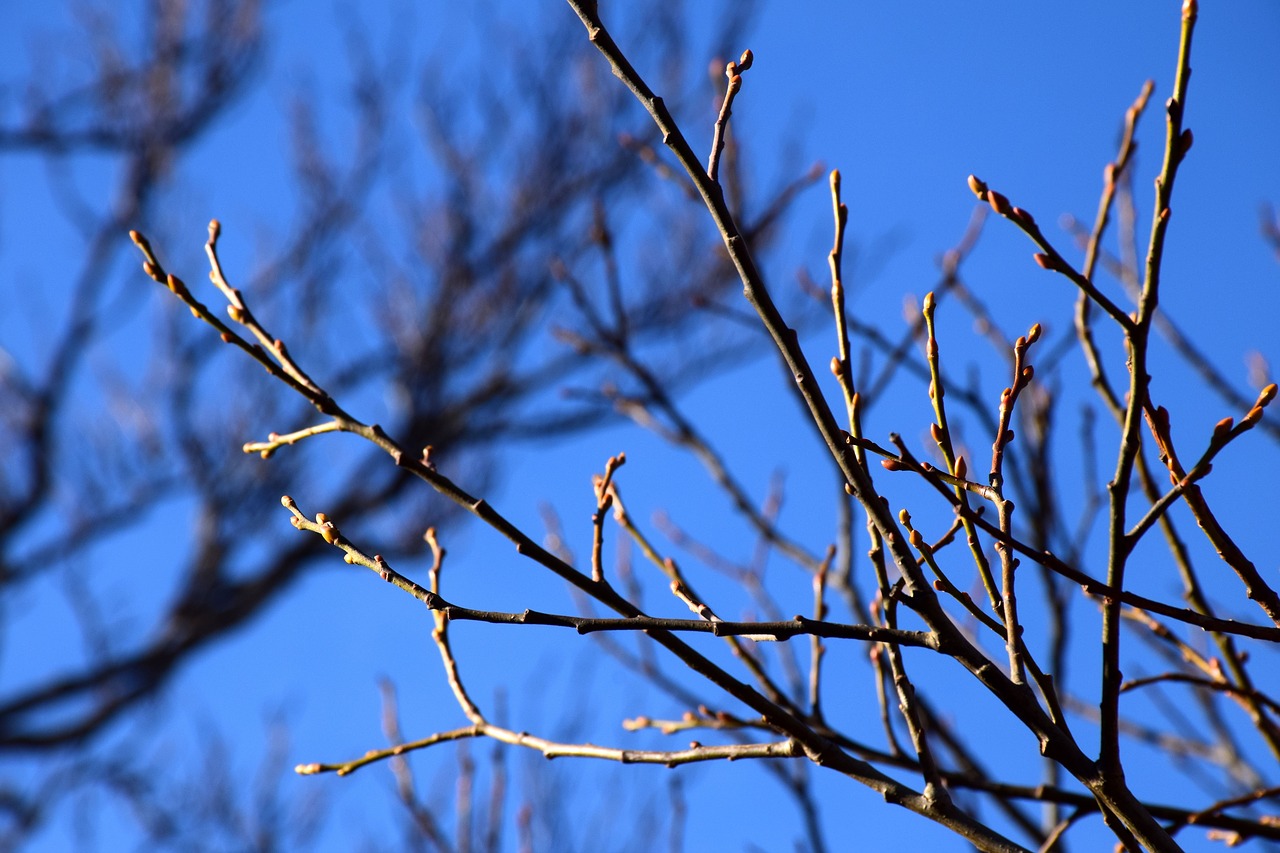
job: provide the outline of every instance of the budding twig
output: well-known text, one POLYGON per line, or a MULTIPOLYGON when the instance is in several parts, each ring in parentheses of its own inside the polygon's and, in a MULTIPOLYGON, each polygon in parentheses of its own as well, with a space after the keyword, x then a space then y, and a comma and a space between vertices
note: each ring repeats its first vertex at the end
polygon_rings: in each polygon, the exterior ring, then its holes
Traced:
POLYGON ((742 86, 742 74, 753 64, 753 53, 749 50, 744 50, 737 63, 730 61, 725 68, 725 75, 727 79, 725 96, 715 124, 712 147, 707 166, 707 175, 713 183, 718 183, 718 175, 721 156, 725 146, 725 137, 733 103, 742 86))
MULTIPOLYGON (((949 474, 960 481, 966 480, 967 466, 964 458, 957 455, 953 445, 945 405, 945 387, 942 380, 940 353, 935 324, 936 301, 932 291, 924 297, 921 314, 927 331, 926 358, 930 372, 929 396, 934 410, 936 421, 931 427, 932 436, 943 456, 949 474)), ((994 612, 1001 620, 1005 619, 1001 597, 981 541, 972 522, 966 520, 967 512, 960 515, 965 527, 966 537, 979 576, 994 612)), ((968 490, 957 483, 953 483, 954 493, 962 508, 969 509, 968 490)))
POLYGON ((968 178, 968 186, 978 199, 988 203, 993 211, 1017 225, 1042 250, 1032 257, 1041 268, 1059 273, 1065 276, 1119 324, 1126 331, 1133 327, 1134 320, 1096 287, 1092 281, 1074 268, 1047 239, 1030 213, 1012 205, 1004 195, 989 188, 987 184, 971 174, 968 178))

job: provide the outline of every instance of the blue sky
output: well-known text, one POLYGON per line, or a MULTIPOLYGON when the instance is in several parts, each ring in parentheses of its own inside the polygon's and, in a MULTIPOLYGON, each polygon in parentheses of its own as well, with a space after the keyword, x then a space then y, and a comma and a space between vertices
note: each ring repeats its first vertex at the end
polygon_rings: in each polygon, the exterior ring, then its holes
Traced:
MULTIPOLYGON (((1139 234, 1145 234, 1176 53, 1179 2, 938 3, 764 3, 742 46, 756 55, 732 117, 754 181, 774 187, 818 161, 842 171, 854 244, 851 311, 897 337, 905 296, 922 297, 938 278, 936 258, 959 240, 975 204, 964 179, 973 172, 1033 214, 1069 258, 1079 257, 1055 222, 1064 213, 1092 220, 1106 162, 1115 156, 1121 117, 1148 77, 1157 85, 1137 138, 1139 234)), ((400 688, 402 724, 410 737, 462 724, 430 642, 430 621, 412 601, 335 559, 332 571, 315 573, 271 611, 187 668, 166 693, 161 734, 150 747, 180 755, 214 731, 229 744, 228 770, 236 780, 253 780, 273 717, 290 729, 287 764, 345 759, 382 744, 376 678, 389 676, 400 688)), ((1277 259, 1258 234, 1259 206, 1280 203, 1279 6, 1258 1, 1201 5, 1187 118, 1196 143, 1178 179, 1161 304, 1242 390, 1250 350, 1279 364, 1277 259)), ((280 119, 293 91, 315 91, 324 129, 339 157, 353 132, 331 83, 342 68, 343 26, 359 17, 376 46, 409 29, 408 66, 428 57, 450 72, 482 50, 513 51, 546 20, 574 21, 566 5, 545 0, 537 4, 486 3, 470 14, 500 23, 502 44, 479 41, 480 22, 439 2, 385 11, 293 2, 273 6, 266 15, 271 48, 262 85, 188 161, 163 200, 167 255, 191 283, 200 280, 204 223, 217 215, 227 232, 225 259, 231 270, 251 267, 255 248, 297 204, 287 188, 287 132, 280 119)), ((633 512, 645 522, 658 510, 729 552, 749 553, 754 542, 693 460, 632 427, 614 425, 559 444, 518 445, 503 456, 491 502, 528 530, 541 531, 544 506, 557 510, 579 555, 587 552, 591 474, 620 449, 629 455, 619 479, 633 512)), ((592 646, 564 633, 458 625, 453 637, 473 694, 486 703, 504 686, 513 725, 543 734, 625 745, 622 717, 677 713, 599 659, 592 646)), ((831 537, 827 463, 801 420, 772 361, 757 354, 682 400, 759 498, 777 470, 787 477, 785 524, 820 549, 831 537)), ((27 158, 0 159, 0 340, 22 358, 42 358, 37 317, 58 313, 61 258, 76 239, 57 212, 47 176, 27 158)), ((788 849, 799 835, 796 811, 773 781, 746 763, 681 770, 690 804, 689 845, 712 836, 716 849, 788 849)), ((1066 333, 1074 295, 1067 282, 1034 267, 1031 244, 1007 222, 992 221, 965 269, 966 281, 1008 332, 1042 322, 1051 335, 1066 333)), ((572 604, 558 580, 539 576, 496 535, 471 524, 447 532, 446 596, 476 608, 568 610, 572 604)), ((823 779, 824 824, 834 848, 852 837, 866 850, 965 849, 958 840, 843 779, 823 779)), ((179 500, 101 548, 105 591, 127 615, 133 596, 163 594, 165 556, 180 551, 191 507, 179 500)), ((346 779, 285 779, 286 791, 322 791, 328 805, 327 849, 341 850, 366 837, 390 847, 400 836, 389 773, 375 766, 346 779)), ((791 294, 798 267, 823 283, 830 232, 830 199, 820 182, 793 207, 785 243, 770 254, 766 272, 776 293, 791 294)), ((0 677, 11 687, 37 677, 75 645, 57 607, 15 615, 0 677)), ((1220 462, 1213 496, 1240 519, 1240 540, 1262 547, 1269 539, 1267 506, 1240 482, 1271 482, 1280 471, 1275 455, 1236 449, 1220 462)), ((1162 351, 1154 392, 1192 448, 1229 409, 1202 393, 1185 367, 1162 351)), ((0 40, 0 80, 19 78, 44 43, 31 34, 53 28, 44 4, 19 3, 0 40)), ((922 388, 909 386, 873 416, 867 434, 881 440, 894 429, 919 448, 931 415, 922 388)), ((586 769, 570 801, 591 815, 636 771, 658 791, 666 771, 611 767, 586 769)), ((948 305, 943 353, 985 364, 983 379, 994 402, 1004 379, 956 306, 948 305)), ((122 267, 108 272, 109 286, 140 289, 138 319, 120 327, 118 346, 145 360, 147 320, 164 294, 122 267)), ((862 673, 841 683, 851 728, 877 723, 861 648, 832 652, 834 664, 862 673)), ((691 98, 677 117, 699 147, 709 144, 714 105, 691 98)), ((110 183, 109 163, 78 163, 73 180, 88 200, 110 183)), ((451 752, 416 762, 424 786, 448 794, 451 752)), ((137 839, 129 815, 110 807, 98 811, 103 838, 137 839)), ((39 836, 37 849, 64 849, 78 837, 70 815, 39 836)), ((787 607, 807 608, 808 580, 779 564, 787 607)), ((811 362, 823 365, 832 354, 830 329, 813 327, 805 340, 811 362)), ((1007 735, 1011 763, 1033 753, 1021 731, 1007 735)), ((980 702, 954 710, 959 720, 1000 714, 980 702)), ((616 33, 623 49, 644 24, 637 15, 616 33)), ((414 135, 408 114, 390 130, 405 147, 414 135)), ((608 70, 582 37, 575 47, 605 76, 608 70)), ((557 760, 551 771, 571 781, 583 766, 557 760)), ((355 438, 326 438, 326 453, 341 454, 355 438)), ((268 505, 263 523, 287 525, 284 511, 268 505)), ((432 166, 414 166, 412 178, 429 186, 432 166)), ((1085 376, 1074 352, 1063 376, 1085 376)), ((298 503, 309 513, 325 508, 300 493, 298 503)), ((1039 778, 1035 762, 1024 761, 1027 782, 1039 778)), ((687 17, 704 27, 707 11, 694 9, 687 17)), ((537 758, 512 754, 513 768, 537 758)), ((1102 469, 1114 458, 1104 440, 1102 469)))

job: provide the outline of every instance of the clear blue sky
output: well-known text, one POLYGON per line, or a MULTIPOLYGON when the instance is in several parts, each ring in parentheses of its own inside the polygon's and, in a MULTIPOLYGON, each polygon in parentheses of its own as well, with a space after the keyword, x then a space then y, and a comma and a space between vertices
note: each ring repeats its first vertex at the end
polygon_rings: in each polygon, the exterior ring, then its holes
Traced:
MULTIPOLYGON (((773 186, 818 160, 843 171, 852 240, 873 264, 853 267, 852 309, 896 336, 905 295, 923 296, 937 278, 936 257, 960 238, 975 203, 964 179, 973 172, 1036 216, 1068 257, 1078 257, 1055 222, 1064 212, 1092 220, 1105 164, 1115 155, 1121 116, 1149 77, 1157 86, 1139 133, 1137 193, 1143 234, 1164 131, 1161 105, 1171 89, 1180 2, 960 3, 936 0, 912 4, 764 2, 744 44, 756 54, 732 119, 758 181, 773 186)), ((390 676, 400 688, 402 724, 410 738, 464 723, 444 684, 426 615, 412 601, 335 559, 333 571, 313 574, 277 607, 187 668, 166 692, 159 742, 179 755, 213 731, 227 741, 230 772, 251 789, 273 714, 290 729, 287 763, 343 760, 382 745, 376 678, 390 676)), ((1280 264, 1258 235, 1259 205, 1280 202, 1280 58, 1280 7, 1266 0, 1202 4, 1187 120, 1196 144, 1178 179, 1162 303, 1242 390, 1249 350, 1280 365, 1280 264)), ((199 251, 209 217, 223 220, 230 269, 252 265, 254 244, 290 211, 284 107, 295 86, 313 87, 335 149, 351 137, 329 84, 342 70, 342 27, 360 17, 376 46, 401 26, 413 33, 410 62, 429 57, 444 66, 477 50, 475 16, 501 20, 507 39, 497 57, 536 30, 522 19, 556 19, 582 31, 566 4, 487 2, 470 14, 435 2, 400 8, 396 16, 333 4, 283 3, 267 12, 270 50, 263 84, 185 166, 163 203, 173 265, 192 282, 202 279, 199 251)), ((731 552, 749 553, 753 542, 694 462, 635 429, 611 426, 560 445, 519 446, 506 456, 490 501, 512 519, 540 532, 543 505, 557 509, 579 554, 587 553, 591 474, 620 449, 629 455, 619 481, 642 521, 659 509, 731 552)), ((621 717, 676 713, 636 687, 612 688, 616 671, 568 633, 458 625, 453 636, 473 695, 486 704, 505 685, 512 724, 544 735, 626 745, 621 717)), ((775 470, 787 473, 789 529, 823 546, 832 535, 824 498, 827 469, 770 361, 753 358, 685 399, 758 497, 775 470)), ((0 158, 0 343, 22 357, 41 358, 36 318, 61 299, 63 248, 77 239, 57 214, 49 179, 31 160, 0 158)), ((766 774, 743 763, 682 769, 690 804, 689 847, 788 850, 800 835, 795 808, 766 774)), ((1005 329, 1023 331, 1035 321, 1064 333, 1074 295, 1066 282, 1034 267, 1031 244, 1003 221, 990 222, 965 276, 1005 329)), ((499 537, 474 525, 448 531, 447 591, 461 603, 485 609, 572 608, 558 581, 539 577, 499 537)), ((821 780, 827 837, 835 849, 964 849, 957 839, 841 778, 821 780)), ((135 597, 163 593, 166 559, 179 552, 191 507, 178 503, 100 551, 107 591, 127 621, 135 597)), ((373 766, 348 779, 285 779, 286 790, 321 790, 329 805, 326 849, 342 850, 367 836, 391 847, 401 819, 386 769, 373 766)), ((775 291, 790 293, 799 266, 823 282, 830 237, 830 201, 821 183, 796 203, 785 242, 766 269, 775 291)), ((12 638, 0 652, 6 689, 32 679, 74 647, 63 611, 15 613, 12 638)), ((550 767, 589 815, 617 806, 608 798, 634 771, 659 791, 668 774, 653 768, 589 768, 559 760, 550 767)), ((0 80, 20 79, 52 26, 44 4, 18 2, 0 36, 0 80)), ((1228 410, 1199 393, 1185 369, 1173 362, 1153 390, 1188 436, 1203 436, 1228 410)), ((895 429, 918 447, 930 415, 919 388, 895 406, 879 409, 867 432, 878 440, 895 429)), ((1222 463, 1223 500, 1241 517, 1244 542, 1266 542, 1266 509, 1224 487, 1250 467, 1240 456, 1222 463)), ((874 720, 875 706, 861 648, 832 654, 833 663, 862 673, 846 681, 850 719, 874 720)), ((416 764, 424 789, 450 796, 451 751, 416 764)), ((989 355, 958 314, 947 321, 957 359, 989 355)), ((128 814, 107 808, 97 849, 120 849, 106 838, 137 839, 128 814)), ((40 835, 38 849, 58 850, 77 843, 70 814, 40 835)), ((710 142, 711 104, 678 116, 692 140, 710 142)), ((146 320, 162 293, 137 275, 145 308, 123 338, 155 327, 146 320)), ((806 339, 810 361, 824 365, 831 354, 831 332, 822 327, 806 339)), ((86 162, 73 179, 88 200, 109 181, 86 162)), ((406 145, 413 132, 407 115, 391 129, 406 145)), ((584 35, 575 48, 607 74, 584 35)), ((285 513, 268 505, 263 523, 286 525, 285 513)), ((1030 755, 1029 736, 1010 735, 1013 750, 1030 755)), ((806 601, 808 583, 795 573, 794 601, 806 601)), ((618 33, 623 49, 637 30, 635 19, 618 33)), ((1260 481, 1280 475, 1272 453, 1260 481)), ((295 495, 305 511, 324 509, 304 495, 295 495)), ((541 759, 512 753, 513 768, 541 759)), ((1005 380, 987 375, 992 400, 1005 380)), ((1038 780, 1038 767, 1028 761, 1026 782, 1038 780)), ((114 288, 130 274, 108 271, 114 288)))

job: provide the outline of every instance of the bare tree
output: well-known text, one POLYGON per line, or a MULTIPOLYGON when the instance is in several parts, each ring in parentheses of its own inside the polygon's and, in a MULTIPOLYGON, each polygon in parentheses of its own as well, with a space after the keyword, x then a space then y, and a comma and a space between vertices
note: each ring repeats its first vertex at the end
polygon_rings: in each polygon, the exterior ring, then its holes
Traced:
MULTIPOLYGON (((321 543, 278 532, 259 542, 240 535, 285 491, 331 496, 330 511, 402 534, 384 547, 390 557, 422 551, 419 520, 445 527, 463 516, 446 502, 424 496, 411 472, 378 466, 379 452, 334 468, 304 447, 272 452, 328 427, 273 437, 247 457, 229 436, 263 434, 275 424, 303 422, 303 407, 281 396, 184 319, 185 311, 149 300, 120 262, 130 227, 178 241, 175 196, 204 172, 188 165, 262 82, 263 56, 271 42, 256 1, 209 0, 198 4, 154 2, 123 10, 80 8, 79 30, 47 35, 58 47, 3 91, 0 155, 39 164, 84 252, 41 260, 37 290, 59 298, 30 299, 14 285, 7 301, 36 333, 8 332, 0 384, 0 585, 7 608, 67 608, 73 622, 5 620, 7 647, 52 650, 38 680, 7 681, 0 695, 0 748, 17 770, 3 779, 3 846, 17 845, 56 816, 76 791, 105 790, 126 804, 152 841, 175 846, 220 837, 233 846, 303 845, 317 823, 315 804, 283 802, 267 783, 248 803, 238 801, 217 744, 192 751, 178 773, 146 743, 166 688, 183 668, 286 597, 302 577, 331 563, 321 543), (191 506, 192 533, 165 553, 119 544, 176 501, 191 506), (163 573, 165 593, 119 609, 113 575, 142 564, 163 573), (110 193, 82 189, 79 173, 93 165, 116 181, 110 193), (235 387, 234 401, 209 390, 235 387)), ((657 226, 618 213, 653 195, 652 153, 623 93, 587 73, 574 77, 557 61, 577 39, 570 21, 533 32, 504 66, 480 66, 463 88, 439 60, 426 62, 415 81, 403 70, 404 43, 379 44, 351 21, 348 91, 341 94, 353 135, 334 147, 321 129, 329 94, 299 89, 281 131, 291 143, 296 218, 275 221, 243 290, 267 312, 289 314, 282 336, 307 341, 309 368, 343 399, 389 399, 387 429, 431 450, 459 475, 485 484, 496 479, 495 454, 521 440, 563 437, 618 416, 618 401, 595 393, 556 394, 561 387, 597 388, 608 369, 594 357, 602 340, 624 339, 656 361, 650 380, 669 390, 690 386, 760 336, 715 316, 734 284, 727 258, 708 251, 689 205, 676 195, 660 213, 663 233, 688 236, 663 254, 685 273, 673 283, 657 263, 620 265, 614 246, 657 226), (598 336, 581 337, 551 322, 575 310, 592 316, 598 336), (611 281, 607 299, 587 299, 580 281, 601 273, 611 281), (432 177, 415 178, 414 161, 432 177)), ((674 6, 646 21, 646 52, 661 59, 668 83, 702 102, 707 84, 700 62, 690 71, 682 10, 674 6)), ((755 241, 769 243, 797 192, 820 176, 809 170, 770 190, 742 180, 733 146, 725 155, 755 241)), ((733 15, 698 45, 698 55, 737 41, 750 16, 733 15)))
POLYGON ((447 471, 412 421, 384 425, 361 419, 347 389, 288 348, 270 311, 255 312, 219 256, 220 225, 211 223, 205 251, 229 321, 170 270, 145 236, 133 231, 147 274, 318 413, 244 445, 245 452, 289 458, 317 433, 350 432, 383 453, 386 476, 425 485, 512 542, 520 556, 566 582, 578 595, 579 612, 500 612, 446 595, 447 557, 434 527, 425 532, 435 562, 423 584, 392 568, 404 541, 363 532, 350 493, 281 499, 301 542, 323 542, 430 608, 446 680, 467 723, 344 761, 300 765, 299 774, 345 773, 439 744, 483 737, 544 754, 669 766, 730 760, 766 762, 795 796, 813 849, 825 847, 809 768, 844 777, 988 850, 1061 849, 1095 816, 1125 849, 1174 850, 1194 826, 1225 842, 1280 838, 1280 827, 1262 805, 1276 796, 1274 764, 1280 740, 1265 661, 1280 633, 1280 597, 1231 535, 1202 486, 1215 460, 1247 439, 1273 453, 1276 431, 1261 421, 1277 387, 1265 381, 1255 397, 1236 391, 1158 308, 1175 181, 1194 140, 1185 123, 1197 2, 1183 2, 1177 65, 1163 113, 1166 137, 1144 249, 1140 247, 1132 178, 1133 130, 1148 109, 1153 85, 1145 85, 1129 109, 1093 224, 1074 225, 1083 255, 1054 243, 1033 215, 975 176, 968 187, 1001 226, 1019 230, 1034 244, 1034 262, 1078 292, 1072 333, 1053 341, 1038 323, 1006 338, 959 275, 983 217, 944 261, 942 277, 900 341, 848 315, 843 277, 846 214, 839 172, 830 173, 835 230, 827 295, 835 326, 827 388, 777 306, 757 259, 759 236, 742 217, 722 157, 733 106, 750 89, 751 51, 726 64, 722 108, 708 127, 706 157, 607 29, 595 2, 568 1, 595 49, 652 120, 666 153, 711 219, 748 302, 776 347, 831 466, 834 525, 825 542, 793 539, 778 522, 776 492, 763 507, 751 499, 710 439, 682 408, 640 344, 634 304, 616 285, 619 243, 597 230, 595 287, 568 268, 557 271, 580 312, 576 330, 563 334, 578 355, 609 360, 627 380, 627 390, 606 384, 596 396, 696 455, 768 553, 780 553, 806 573, 766 577, 763 558, 744 565, 716 550, 714 532, 666 525, 666 541, 720 570, 736 590, 695 580, 623 499, 625 455, 611 457, 595 480, 589 554, 576 559, 554 518, 545 545, 483 498, 467 472, 447 471), (629 729, 698 738, 686 748, 567 742, 501 723, 469 689, 448 632, 459 621, 491 623, 513 643, 533 624, 602 637, 601 647, 687 709, 680 718, 633 717, 629 729), (1207 436, 1178 436, 1152 385, 1155 335, 1204 375, 1206 403, 1230 411, 1207 436), (945 299, 980 319, 1010 377, 1001 393, 960 380, 936 321, 945 299), (896 432, 881 444, 863 426, 888 384, 920 378, 931 409, 930 446, 917 450, 896 432), (1027 735, 1045 777, 1032 781, 955 712, 958 690, 1027 735), (1109 429, 1086 416, 1077 443, 1063 436, 1060 365, 1071 348, 1082 353, 1109 429), (1067 457, 1101 458, 1100 438, 1115 437, 1109 483, 1087 482, 1079 519, 1063 494, 1067 457), (1145 796, 1135 783, 1135 753, 1194 783, 1179 787, 1180 805, 1145 796), (832 700, 849 681, 873 685, 881 724, 852 728, 832 700), (691 616, 663 615, 663 604, 644 601, 642 575, 653 570, 691 616), (871 669, 855 674, 823 667, 824 655, 850 644, 864 650, 871 669), (1180 588, 1173 597, 1135 576, 1152 564, 1173 568, 1180 588), (787 616, 797 588, 811 591, 811 616, 787 616), (856 559, 855 512, 865 520, 867 559, 856 559), (1204 536, 1220 565, 1208 566, 1190 536, 1204 536), (732 619, 721 598, 744 603, 755 618, 732 619), (855 344, 880 355, 878 369, 858 365, 855 344), (990 441, 989 463, 966 445, 964 435, 990 441), (631 543, 611 562, 606 545, 612 533, 631 543), (1127 679, 1120 669, 1127 660, 1144 671, 1127 679), (1065 679, 1086 660, 1091 673, 1065 679), (702 633, 728 646, 721 655, 702 633), (1119 251, 1106 249, 1113 226, 1119 251))
MULTIPOLYGON (((472 753, 460 751, 451 828, 423 795, 406 759, 435 746, 480 738, 538 754, 670 767, 730 761, 763 766, 792 798, 808 848, 822 850, 829 779, 857 784, 984 850, 1092 848, 1098 825, 1124 849, 1176 850, 1196 832, 1226 844, 1280 841, 1273 803, 1280 731, 1268 664, 1280 630, 1280 600, 1212 490, 1211 468, 1242 452, 1271 461, 1280 432, 1262 416, 1277 392, 1260 362, 1253 393, 1239 390, 1196 345, 1196 325, 1177 323, 1159 309, 1176 177, 1194 142, 1186 121, 1197 2, 1185 0, 1153 200, 1135 191, 1134 130, 1153 108, 1151 82, 1135 93, 1093 222, 1067 221, 1069 247, 999 189, 970 176, 977 212, 901 336, 851 313, 846 302, 846 188, 832 171, 830 285, 800 281, 830 312, 829 380, 810 361, 759 260, 778 217, 804 179, 753 205, 734 149, 732 111, 762 73, 749 50, 724 65, 718 104, 698 130, 662 97, 680 78, 646 81, 593 2, 568 0, 591 44, 556 44, 574 68, 526 54, 514 89, 537 106, 532 131, 508 150, 504 110, 483 113, 474 127, 431 121, 430 144, 451 175, 438 199, 405 198, 411 261, 340 214, 367 179, 341 180, 299 123, 304 184, 335 208, 247 285, 215 220, 204 245, 214 290, 202 288, 159 248, 186 238, 155 230, 139 210, 131 233, 149 276, 173 294, 156 363, 177 367, 145 405, 164 416, 153 469, 110 449, 87 459, 42 449, 58 420, 44 398, 73 392, 16 376, 3 387, 21 414, 12 447, 34 447, 13 491, 15 538, 73 545, 6 553, 6 581, 32 584, 132 510, 111 500, 196 482, 204 520, 180 587, 153 634, 120 652, 105 637, 92 664, 0 706, 0 747, 49 751, 80 743, 159 688, 188 655, 261 609, 305 569, 343 557, 428 607, 445 683, 466 722, 423 735, 384 692, 384 745, 356 758, 298 765, 300 775, 350 774, 372 763, 390 764, 414 845, 429 849, 500 848, 507 768, 495 764, 483 802, 472 753), (745 559, 717 530, 647 513, 625 490, 637 466, 620 453, 601 462, 589 524, 564 523, 551 511, 535 531, 485 499, 492 471, 482 450, 519 436, 563 433, 613 414, 629 417, 698 459, 755 544, 745 559), (742 341, 738 287, 770 340, 807 424, 788 446, 761 450, 791 460, 816 447, 830 487, 814 500, 833 521, 823 535, 797 534, 782 522, 783 484, 754 498, 716 433, 691 415, 679 388, 742 341), (478 622, 513 649, 537 626, 595 638, 598 658, 629 670, 646 698, 625 722, 626 740, 602 746, 517 720, 473 689, 453 623, 478 622), (1008 335, 962 275, 982 229, 1007 228, 1031 240, 1035 265, 1078 295, 1068 334, 1055 335, 1035 317, 1008 335), (471 515, 570 592, 561 609, 503 610, 450 593, 447 522, 471 515), (1174 421, 1152 379, 1185 364, 1201 379, 1203 406, 1227 413, 1205 437, 1174 421), (58 519, 83 525, 45 540, 21 529, 50 499, 48 460, 71 463, 87 512, 58 519), (973 317, 1006 380, 994 390, 965 372, 946 315, 973 317), (333 281, 328 227, 357 236, 356 258, 376 284, 365 312, 333 281), (657 264, 619 231, 639 203, 650 205, 669 253, 657 264), (262 545, 244 536, 245 521, 278 499, 297 534, 262 545), (930 414, 923 443, 910 440, 922 425, 884 404, 893 388, 917 392, 930 414), (316 450, 329 432, 364 438, 366 452, 341 465, 316 450), (1076 417, 1067 363, 1070 352, 1084 363, 1095 405, 1076 417), (421 579, 407 567, 425 545, 432 567, 421 579), (621 99, 628 90, 647 114, 647 131, 621 99), (214 357, 215 349, 236 350, 248 373, 214 357), (216 333, 191 337, 187 310, 216 333), (216 450, 234 434, 242 462, 216 450), (339 338, 352 343, 337 353, 315 342, 339 338), (521 169, 488 171, 518 156, 521 169)), ((10 813, 35 822, 57 779, 9 795, 10 813)), ((149 777, 110 766, 95 774, 146 807, 149 777)), ((684 795, 674 788, 664 821, 679 848, 684 795)), ((533 815, 520 812, 517 845, 536 847, 533 815)), ((155 837, 173 839, 172 816, 148 811, 155 837)), ((350 175, 383 162, 375 140, 350 175)), ((93 303, 81 322, 99 324, 107 309, 93 303)), ((364 98, 366 127, 385 109, 364 98)), ((74 362, 87 331, 64 344, 74 362)))

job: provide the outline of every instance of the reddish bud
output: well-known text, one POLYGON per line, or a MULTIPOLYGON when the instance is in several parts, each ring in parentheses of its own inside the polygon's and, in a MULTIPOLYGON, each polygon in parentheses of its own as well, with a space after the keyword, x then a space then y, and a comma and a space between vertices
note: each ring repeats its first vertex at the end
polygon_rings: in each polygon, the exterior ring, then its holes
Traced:
POLYGON ((1034 227, 1036 223, 1033 216, 1028 212, 1018 207, 1014 207, 1012 211, 1014 216, 1015 217, 1028 227, 1034 227))
POLYGON ((1225 441, 1231 430, 1234 425, 1234 419, 1231 417, 1225 417, 1215 425, 1212 438, 1212 443, 1216 444, 1225 441))
POLYGON ((986 195, 988 191, 988 186, 974 175, 969 175, 967 180, 969 188, 977 196, 979 200, 986 201, 986 195))
POLYGON ((987 200, 994 212, 1003 216, 1010 216, 1012 212, 1011 206, 1006 197, 999 193, 994 191, 987 192, 987 200))
POLYGON ((1165 407, 1161 406, 1157 408, 1154 420, 1159 427, 1161 434, 1167 433, 1170 421, 1169 414, 1165 407))
POLYGON ((1051 257, 1044 253, 1034 253, 1033 258, 1039 267, 1046 270, 1054 270, 1057 268, 1051 257))

